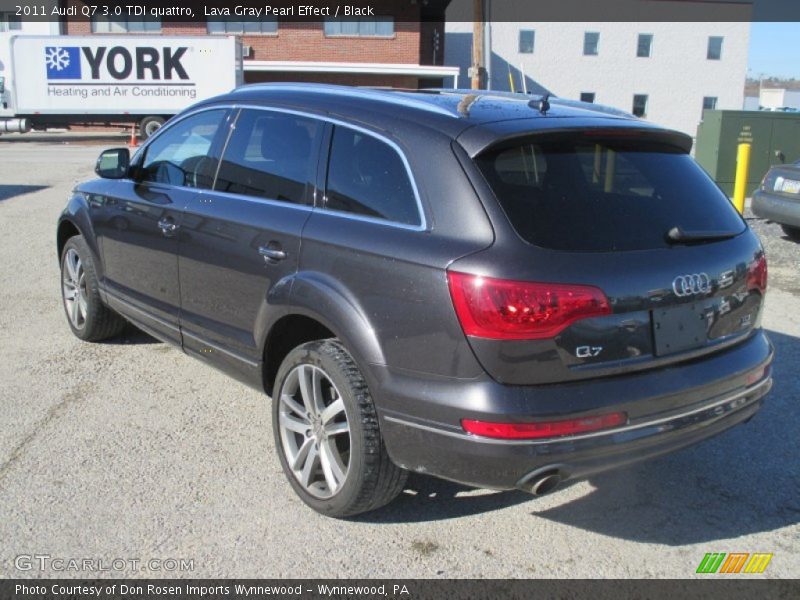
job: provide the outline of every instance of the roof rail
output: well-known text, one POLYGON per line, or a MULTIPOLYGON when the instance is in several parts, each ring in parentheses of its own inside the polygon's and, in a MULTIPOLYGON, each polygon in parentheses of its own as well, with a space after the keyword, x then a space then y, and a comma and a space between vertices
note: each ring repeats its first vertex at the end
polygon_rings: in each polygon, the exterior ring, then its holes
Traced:
POLYGON ((254 90, 273 91, 285 91, 312 92, 352 98, 363 98, 425 111, 453 118, 458 118, 457 114, 441 106, 422 100, 400 95, 399 93, 366 88, 360 88, 328 84, 282 83, 257 83, 244 85, 232 90, 236 94, 254 90))
MULTIPOLYGON (((606 105, 583 102, 560 97, 550 94, 546 97, 550 105, 562 106, 581 109, 609 115, 631 119, 637 118, 629 112, 606 105)), ((536 94, 525 94, 516 92, 493 90, 481 90, 438 88, 431 88, 443 94, 453 93, 458 94, 468 94, 482 96, 490 96, 530 103, 532 101, 539 103, 546 95, 536 94)))

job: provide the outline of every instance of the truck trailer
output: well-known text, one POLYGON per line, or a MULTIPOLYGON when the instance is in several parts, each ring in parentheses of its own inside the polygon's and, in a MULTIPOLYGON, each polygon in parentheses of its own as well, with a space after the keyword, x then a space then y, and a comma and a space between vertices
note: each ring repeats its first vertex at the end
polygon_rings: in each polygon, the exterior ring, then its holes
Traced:
POLYGON ((29 36, 17 35, 9 38, 6 64, 0 76, 0 132, 24 132, 29 130, 85 124, 137 127, 142 138, 148 138, 170 117, 197 101, 228 92, 243 82, 241 41, 234 36, 29 36))

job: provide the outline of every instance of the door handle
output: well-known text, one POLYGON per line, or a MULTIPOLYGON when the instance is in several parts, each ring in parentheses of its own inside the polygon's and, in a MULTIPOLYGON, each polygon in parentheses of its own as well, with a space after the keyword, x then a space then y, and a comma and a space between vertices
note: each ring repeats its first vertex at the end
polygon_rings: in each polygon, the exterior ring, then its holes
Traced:
POLYGON ((171 218, 165 218, 158 221, 158 226, 161 230, 164 235, 170 235, 174 233, 178 229, 178 225, 173 222, 171 218))
POLYGON ((264 257, 266 263, 273 263, 287 258, 287 253, 279 248, 275 248, 268 246, 262 246, 258 248, 259 254, 264 257))

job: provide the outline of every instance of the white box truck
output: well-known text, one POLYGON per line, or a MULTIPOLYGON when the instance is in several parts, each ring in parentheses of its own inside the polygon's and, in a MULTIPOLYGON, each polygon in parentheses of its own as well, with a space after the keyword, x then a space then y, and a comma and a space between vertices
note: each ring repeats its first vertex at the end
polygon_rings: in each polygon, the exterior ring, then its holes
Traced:
POLYGON ((14 36, 10 38, 9 59, 0 88, 0 132, 23 132, 32 128, 61 127, 76 124, 136 125, 142 138, 148 137, 170 117, 197 101, 227 92, 243 83, 241 41, 234 36, 94 36, 14 36))

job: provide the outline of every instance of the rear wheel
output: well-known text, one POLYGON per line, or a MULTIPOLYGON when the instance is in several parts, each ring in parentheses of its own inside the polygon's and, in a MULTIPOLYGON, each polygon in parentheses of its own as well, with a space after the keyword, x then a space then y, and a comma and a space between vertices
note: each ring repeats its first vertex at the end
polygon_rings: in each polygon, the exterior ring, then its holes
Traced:
POLYGON ((147 116, 140 122, 140 134, 142 139, 147 139, 157 131, 165 122, 162 117, 154 116, 147 116))
POLYGON ((62 252, 61 265, 62 300, 70 328, 77 337, 85 341, 99 341, 119 334, 125 325, 125 321, 117 314, 103 304, 100 297, 98 281, 91 253, 83 237, 75 236, 67 241, 62 252))
POLYGON ((346 517, 378 508, 395 498, 405 483, 407 472, 394 465, 389 458, 379 430, 376 411, 368 388, 355 362, 338 340, 331 339, 306 343, 290 352, 279 369, 273 393, 273 426, 278 454, 285 473, 295 491, 304 502, 320 513, 334 517, 346 517))
POLYGON ((789 238, 795 241, 800 241, 800 228, 786 225, 781 225, 784 232, 789 238))

